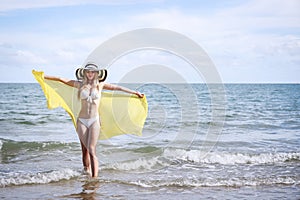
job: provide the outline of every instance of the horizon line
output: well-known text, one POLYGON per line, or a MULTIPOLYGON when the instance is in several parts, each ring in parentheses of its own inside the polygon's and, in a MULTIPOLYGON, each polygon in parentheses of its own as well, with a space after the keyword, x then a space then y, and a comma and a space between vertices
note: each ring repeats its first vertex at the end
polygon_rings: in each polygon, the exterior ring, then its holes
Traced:
MULTIPOLYGON (((116 84, 300 84, 300 82, 229 82, 215 83, 197 82, 149 82, 145 83, 141 82, 111 82, 109 83, 116 84)), ((36 82, 0 82, 0 84, 39 84, 36 82)))

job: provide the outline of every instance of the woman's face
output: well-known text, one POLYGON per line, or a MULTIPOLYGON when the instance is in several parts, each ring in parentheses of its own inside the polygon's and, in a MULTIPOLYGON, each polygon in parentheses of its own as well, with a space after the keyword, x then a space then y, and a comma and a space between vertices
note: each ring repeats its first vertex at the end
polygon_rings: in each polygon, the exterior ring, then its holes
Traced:
POLYGON ((87 79, 89 80, 93 80, 95 78, 96 72, 94 71, 85 71, 87 79))

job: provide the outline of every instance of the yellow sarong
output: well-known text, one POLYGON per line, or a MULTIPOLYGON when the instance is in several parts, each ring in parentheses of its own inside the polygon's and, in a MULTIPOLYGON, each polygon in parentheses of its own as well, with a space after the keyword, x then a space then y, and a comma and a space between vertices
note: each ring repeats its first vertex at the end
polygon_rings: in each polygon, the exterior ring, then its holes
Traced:
MULTIPOLYGON (((146 96, 140 98, 135 95, 130 95, 126 94, 102 92, 100 101, 99 112, 101 127, 99 139, 106 139, 123 134, 132 134, 140 136, 142 135, 142 130, 147 116, 148 106, 146 96)), ((80 99, 78 97, 78 89, 67 85, 60 82, 46 79, 44 79, 44 73, 32 70, 33 75, 40 85, 47 100, 48 109, 53 109, 61 106, 70 116, 76 129, 77 118, 81 107, 80 99)))

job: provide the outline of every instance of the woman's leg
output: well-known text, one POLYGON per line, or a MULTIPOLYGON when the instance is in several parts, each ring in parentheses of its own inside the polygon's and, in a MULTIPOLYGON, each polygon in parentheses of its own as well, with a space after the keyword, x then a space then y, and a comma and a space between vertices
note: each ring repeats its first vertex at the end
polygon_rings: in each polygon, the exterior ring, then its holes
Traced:
POLYGON ((89 153, 85 145, 80 141, 81 145, 82 155, 82 160, 84 168, 84 171, 90 175, 91 175, 91 167, 90 162, 89 153))
POLYGON ((84 169, 87 173, 91 175, 91 169, 89 153, 87 148, 88 134, 88 128, 78 120, 77 123, 77 133, 79 137, 81 145, 82 155, 82 160, 84 168, 84 169))
POLYGON ((87 148, 88 150, 91 163, 91 167, 92 177, 97 177, 98 175, 98 159, 96 153, 96 147, 99 136, 100 130, 100 124, 98 120, 96 122, 91 125, 89 129, 88 144, 87 148))

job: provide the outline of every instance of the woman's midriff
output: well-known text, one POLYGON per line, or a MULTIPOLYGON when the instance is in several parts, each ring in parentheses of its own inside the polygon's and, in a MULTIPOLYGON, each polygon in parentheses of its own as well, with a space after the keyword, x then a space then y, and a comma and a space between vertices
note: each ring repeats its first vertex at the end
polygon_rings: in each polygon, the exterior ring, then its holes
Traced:
POLYGON ((88 103, 87 101, 83 100, 82 99, 81 105, 81 109, 78 116, 79 118, 83 118, 87 119, 95 117, 99 115, 98 113, 99 101, 100 100, 93 101, 93 103, 88 103))

